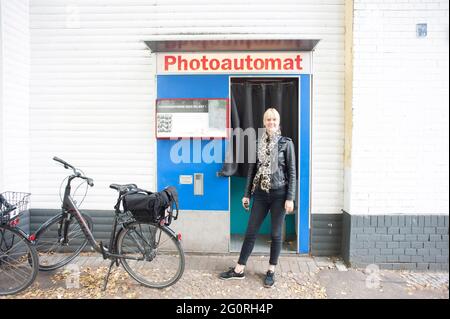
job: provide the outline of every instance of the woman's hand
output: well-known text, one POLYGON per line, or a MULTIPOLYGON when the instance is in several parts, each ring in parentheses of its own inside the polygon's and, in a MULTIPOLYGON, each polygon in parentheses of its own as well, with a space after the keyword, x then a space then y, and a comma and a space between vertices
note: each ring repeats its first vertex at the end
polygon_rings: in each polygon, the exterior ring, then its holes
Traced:
POLYGON ((294 209, 294 204, 293 200, 286 200, 285 203, 285 209, 287 213, 289 213, 293 211, 294 209))
POLYGON ((250 199, 247 197, 243 197, 242 200, 242 204, 244 208, 244 209, 249 210, 249 205, 250 199))

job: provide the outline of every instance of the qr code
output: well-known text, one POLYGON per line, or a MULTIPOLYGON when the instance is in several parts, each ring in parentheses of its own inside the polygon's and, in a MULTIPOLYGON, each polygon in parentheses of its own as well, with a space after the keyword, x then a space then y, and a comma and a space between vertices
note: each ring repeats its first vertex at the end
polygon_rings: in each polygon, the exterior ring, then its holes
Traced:
POLYGON ((164 133, 168 132, 172 132, 172 115, 170 114, 158 114, 157 119, 157 132, 164 132, 164 133))

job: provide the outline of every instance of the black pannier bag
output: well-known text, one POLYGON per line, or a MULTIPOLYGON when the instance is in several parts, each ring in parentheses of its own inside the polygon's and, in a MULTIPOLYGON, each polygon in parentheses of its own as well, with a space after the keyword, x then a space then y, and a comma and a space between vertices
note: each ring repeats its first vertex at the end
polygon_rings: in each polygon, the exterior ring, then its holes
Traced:
MULTIPOLYGON (((175 204, 178 214, 178 198, 176 189, 173 187, 168 187, 162 191, 154 193, 140 189, 131 191, 123 196, 123 206, 125 210, 130 211, 137 222, 147 222, 156 223, 165 218, 165 213, 167 208, 175 204)), ((166 224, 167 225, 171 223, 172 216, 170 215, 166 224)))

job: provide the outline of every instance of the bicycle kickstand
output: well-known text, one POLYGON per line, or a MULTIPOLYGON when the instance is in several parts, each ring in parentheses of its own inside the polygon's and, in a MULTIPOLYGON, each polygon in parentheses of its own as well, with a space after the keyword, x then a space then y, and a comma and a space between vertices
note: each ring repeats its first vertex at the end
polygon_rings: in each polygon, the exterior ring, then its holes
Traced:
POLYGON ((105 277, 104 282, 103 289, 101 290, 105 291, 106 289, 110 274, 113 266, 116 261, 114 257, 111 261, 108 271, 105 277))

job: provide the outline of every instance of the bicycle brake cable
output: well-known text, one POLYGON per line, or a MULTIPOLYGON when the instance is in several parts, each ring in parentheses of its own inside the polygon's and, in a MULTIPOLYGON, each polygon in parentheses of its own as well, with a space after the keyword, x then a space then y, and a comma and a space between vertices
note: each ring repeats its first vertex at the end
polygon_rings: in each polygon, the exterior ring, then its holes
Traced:
POLYGON ((78 205, 76 206, 79 208, 80 208, 85 199, 87 195, 88 188, 87 181, 85 180, 83 180, 76 188, 74 192, 73 193, 74 198, 77 191, 81 186, 81 185, 86 184, 86 188, 85 193, 82 198, 82 199, 78 205))
POLYGON ((68 176, 64 178, 61 183, 59 190, 59 195, 61 203, 63 203, 63 199, 61 194, 63 193, 61 192, 64 182, 71 176, 68 176))

